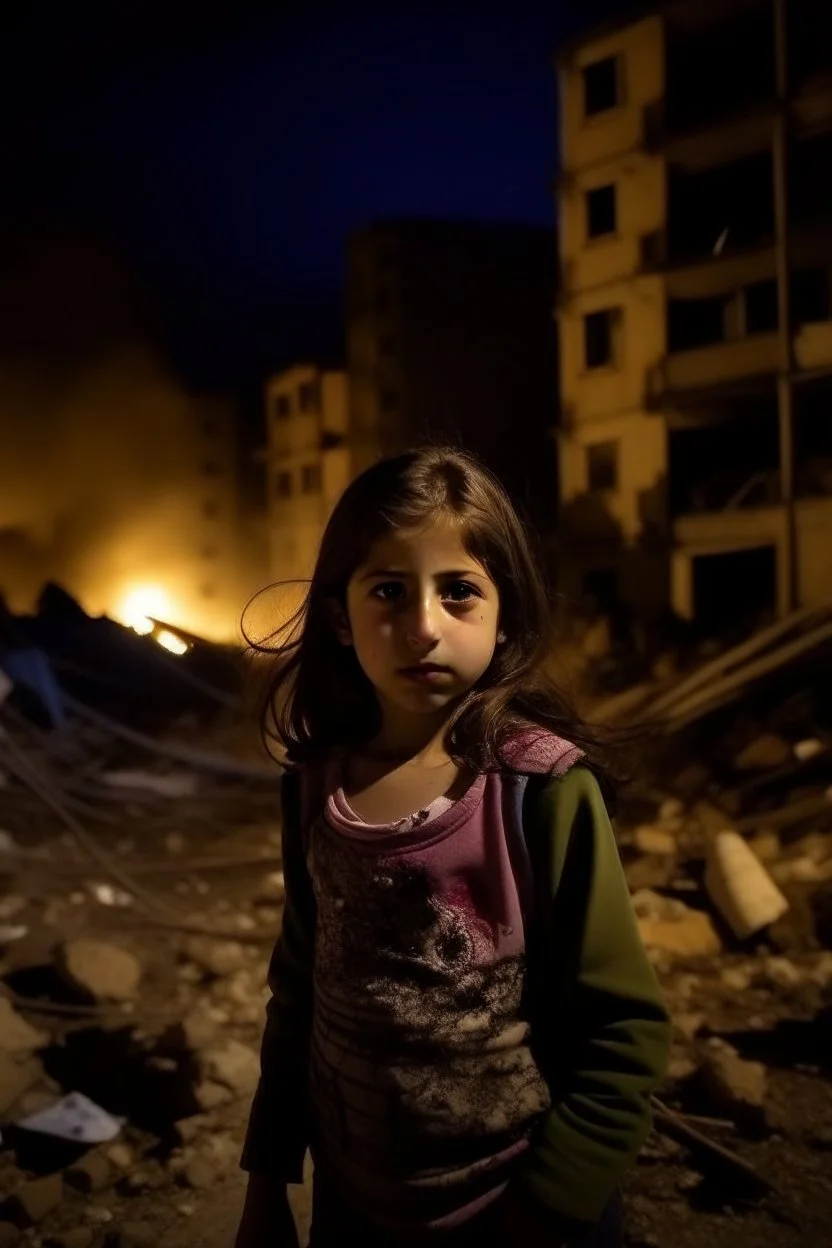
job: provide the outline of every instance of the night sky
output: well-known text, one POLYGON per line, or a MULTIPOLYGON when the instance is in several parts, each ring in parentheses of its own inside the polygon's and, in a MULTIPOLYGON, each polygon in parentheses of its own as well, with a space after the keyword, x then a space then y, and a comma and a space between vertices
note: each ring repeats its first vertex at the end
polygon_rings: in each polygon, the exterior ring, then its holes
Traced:
POLYGON ((425 215, 545 223, 554 221, 552 184, 556 155, 556 86, 551 53, 565 37, 620 8, 613 0, 545 5, 529 0, 497 5, 356 6, 351 13, 312 3, 282 9, 237 3, 151 2, 92 19, 77 5, 55 19, 44 5, 31 4, 2 37, 0 229, 13 248, 23 225, 31 248, 40 234, 85 235, 114 248, 147 292, 156 326, 177 371, 189 384, 240 388, 296 357, 337 350, 341 338, 339 295, 344 240, 349 230, 380 217, 425 215))

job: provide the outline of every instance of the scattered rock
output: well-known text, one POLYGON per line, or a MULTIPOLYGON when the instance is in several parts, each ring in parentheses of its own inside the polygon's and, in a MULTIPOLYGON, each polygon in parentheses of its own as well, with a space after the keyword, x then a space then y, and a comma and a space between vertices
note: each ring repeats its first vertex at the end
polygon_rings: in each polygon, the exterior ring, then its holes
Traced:
POLYGON ((714 956, 722 950, 721 941, 709 915, 702 911, 693 910, 680 901, 664 898, 648 890, 642 890, 633 897, 640 933, 647 948, 682 957, 701 957, 714 956))
POLYGON ((677 843, 675 835, 666 829, 658 826, 650 825, 643 825, 635 829, 633 838, 636 848, 643 853, 661 856, 674 856, 677 851, 677 843))
POLYGON ((125 1142, 118 1141, 108 1146, 105 1150, 105 1154, 110 1163, 119 1170, 128 1170, 135 1162, 135 1153, 125 1142))
POLYGON ((782 846, 780 838, 776 831, 769 829, 763 829, 754 836, 748 840, 749 847, 761 862, 767 865, 778 861, 782 853, 782 846))
POLYGON ((4 1113, 40 1080, 42 1073, 42 1067, 37 1059, 31 1058, 20 1060, 0 1049, 0 1114, 4 1113))
POLYGON ((682 1012, 673 1015, 673 1025, 677 1032, 687 1040, 693 1040, 698 1032, 706 1021, 706 1016, 704 1013, 682 1012))
POLYGON ((212 1121, 208 1114, 201 1114, 178 1120, 175 1124, 175 1127, 180 1139, 186 1144, 197 1138, 211 1127, 212 1121))
POLYGON ((766 960, 764 968, 764 975, 771 984, 781 988, 793 988, 801 986, 805 981, 806 977, 802 970, 789 960, 783 957, 771 957, 766 960))
POLYGON ((197 1052, 207 1047, 215 1041, 217 1036, 217 1025, 210 1016, 205 1006, 198 1006, 185 1017, 179 1026, 180 1038, 185 1048, 192 1052, 197 1052))
POLYGON ((106 1155, 102 1152, 96 1150, 87 1154, 65 1171, 66 1182, 74 1189, 84 1194, 89 1194, 103 1189, 109 1184, 111 1177, 111 1165, 106 1155))
POLYGON ((666 1074, 666 1081, 672 1084, 683 1082, 692 1076, 697 1070, 697 1063, 689 1053, 683 1052, 676 1052, 671 1055, 668 1064, 666 1074))
POLYGON ((207 1050, 201 1055, 206 1077, 230 1089, 239 1096, 252 1094, 256 1088, 260 1077, 260 1059, 257 1052, 241 1042, 231 1039, 222 1046, 207 1050))
POLYGON ((142 974, 141 964, 133 954, 111 944, 86 938, 80 938, 66 943, 60 950, 60 960, 65 972, 74 983, 98 1000, 127 1000, 135 996, 142 974))
POLYGON ((145 1162, 140 1166, 128 1171, 119 1182, 117 1189, 127 1195, 137 1195, 141 1193, 158 1189, 166 1182, 166 1175, 161 1166, 151 1162, 145 1162))
POLYGON ((739 771, 751 771, 764 770, 779 767, 790 761, 793 756, 792 746, 781 737, 773 733, 764 733, 747 745, 733 760, 734 768, 739 771))
POLYGON ((87 1221, 93 1225, 105 1225, 113 1221, 114 1216, 111 1210, 101 1206, 91 1205, 84 1210, 84 1216, 87 1221))
POLYGON ((218 1175, 217 1169, 205 1157, 197 1155, 186 1162, 180 1178, 188 1186, 197 1190, 205 1190, 213 1186, 217 1179, 218 1175))
POLYGON ((724 986, 733 992, 740 993, 745 992, 751 984, 752 980, 752 975, 750 971, 742 967, 723 967, 720 972, 720 977, 724 986))
POLYGON ((824 951, 819 955, 817 960, 810 973, 811 980, 824 988, 832 987, 832 952, 824 951))
POLYGON ((207 1113, 233 1100, 233 1092, 227 1087, 213 1080, 202 1080, 194 1089, 194 1097, 200 1109, 207 1113))
POLYGON ((667 798, 662 803, 658 812, 658 822, 664 826, 674 828, 684 819, 684 805, 682 801, 677 798, 667 798))
POLYGON ((55 1173, 24 1182, 14 1193, 8 1202, 8 1206, 12 1221, 25 1227, 36 1225, 62 1202, 63 1196, 63 1181, 60 1173, 55 1173))
POLYGON ((237 942, 225 941, 218 941, 205 937, 192 937, 186 943, 185 949, 187 957, 208 973, 217 976, 226 976, 246 967, 247 959, 243 946, 237 942))
POLYGON ((741 1118, 752 1118, 758 1121, 764 1105, 766 1091, 766 1071, 762 1063, 745 1061, 733 1048, 721 1041, 713 1040, 708 1043, 706 1058, 701 1070, 703 1084, 719 1109, 741 1118))
POLYGON ((48 1034, 35 1028, 19 1015, 6 997, 0 996, 0 1047, 8 1053, 17 1054, 29 1054, 48 1045, 50 1038, 48 1034))

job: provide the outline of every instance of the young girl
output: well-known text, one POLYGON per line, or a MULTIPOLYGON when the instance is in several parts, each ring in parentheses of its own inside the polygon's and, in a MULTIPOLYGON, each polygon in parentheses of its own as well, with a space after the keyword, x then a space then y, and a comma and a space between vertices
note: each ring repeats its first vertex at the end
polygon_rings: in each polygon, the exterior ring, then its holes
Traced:
POLYGON ((598 746, 568 712, 546 674, 550 611, 527 536, 500 484, 469 455, 431 447, 378 463, 349 485, 329 521, 297 632, 284 644, 269 698, 274 725, 290 765, 283 779, 284 917, 272 964, 260 1079, 241 1163, 250 1176, 237 1248, 297 1246, 286 1185, 300 1182, 307 1146, 314 1164, 311 1246, 476 1245, 487 1248, 575 1245, 610 1248, 621 1243, 618 1187, 651 1127, 649 1096, 664 1073, 670 1030, 655 976, 641 942, 601 789, 598 746))

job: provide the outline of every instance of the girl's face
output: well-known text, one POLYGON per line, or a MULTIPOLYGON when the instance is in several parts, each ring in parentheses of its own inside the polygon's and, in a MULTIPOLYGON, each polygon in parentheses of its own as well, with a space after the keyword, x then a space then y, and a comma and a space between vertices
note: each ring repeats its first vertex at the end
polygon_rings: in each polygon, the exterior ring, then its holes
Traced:
POLYGON ((492 660, 499 635, 499 595, 496 587, 482 566, 466 552, 457 527, 443 520, 417 531, 402 531, 377 541, 347 586, 347 621, 338 630, 339 640, 354 647, 359 663, 375 689, 385 715, 414 716, 436 715, 451 709, 479 680, 492 660))

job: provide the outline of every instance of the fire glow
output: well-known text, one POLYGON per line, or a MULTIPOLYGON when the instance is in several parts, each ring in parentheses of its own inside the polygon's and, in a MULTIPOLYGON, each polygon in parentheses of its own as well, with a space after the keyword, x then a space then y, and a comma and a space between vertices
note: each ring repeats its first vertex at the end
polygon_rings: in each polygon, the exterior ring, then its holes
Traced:
POLYGON ((113 613, 114 618, 140 635, 150 635, 160 646, 177 655, 185 654, 190 648, 183 639, 170 630, 158 625, 156 621, 160 619, 171 619, 174 614, 174 605, 170 597, 162 587, 155 585, 134 586, 128 590, 113 613))

